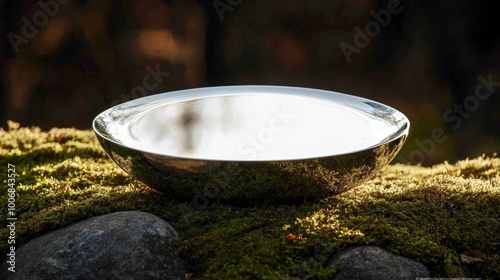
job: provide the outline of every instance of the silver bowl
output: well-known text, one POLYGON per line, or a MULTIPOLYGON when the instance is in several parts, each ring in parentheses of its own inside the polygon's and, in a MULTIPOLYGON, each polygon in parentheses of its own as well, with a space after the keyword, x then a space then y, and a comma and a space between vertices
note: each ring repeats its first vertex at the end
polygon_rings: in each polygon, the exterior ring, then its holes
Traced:
POLYGON ((319 199, 343 192, 370 178, 393 159, 405 142, 409 129, 409 120, 400 112, 386 105, 367 99, 329 91, 305 88, 273 86, 227 86, 184 90, 159 94, 130 101, 111 108, 98 115, 93 122, 93 127, 100 143, 109 156, 130 175, 150 187, 183 201, 195 198, 207 199, 211 198, 237 205, 251 205, 265 203, 290 203, 319 199))

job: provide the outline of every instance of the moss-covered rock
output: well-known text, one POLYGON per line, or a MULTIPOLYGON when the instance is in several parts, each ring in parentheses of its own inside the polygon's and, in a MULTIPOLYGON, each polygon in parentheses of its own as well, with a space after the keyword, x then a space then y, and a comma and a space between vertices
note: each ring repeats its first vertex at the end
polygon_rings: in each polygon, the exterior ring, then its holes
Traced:
MULTIPOLYGON (((377 245, 397 254, 424 263, 434 276, 449 277, 467 276, 493 280, 500 275, 500 162, 496 155, 461 161, 453 164, 445 163, 427 168, 419 166, 395 165, 386 167, 374 178, 350 191, 313 203, 308 202, 297 205, 268 205, 252 207, 233 207, 206 196, 202 202, 180 203, 165 194, 159 193, 130 178, 103 152, 92 131, 56 128, 46 132, 36 128, 25 128, 11 122, 9 131, 0 130, 0 179, 2 183, 0 195, 0 213, 5 222, 7 218, 8 178, 7 164, 14 164, 16 173, 16 247, 38 236, 88 218, 117 211, 138 210, 155 214, 173 225, 181 235, 181 253, 188 264, 188 273, 193 273, 193 279, 330 279, 336 272, 326 265, 335 253, 350 246, 365 244, 377 245), (463 256, 470 256, 473 262, 465 262, 463 256)), ((2 253, 7 251, 9 228, 4 226, 0 229, 2 253)))
POLYGON ((16 259, 15 274, 8 270, 12 265, 6 261, 0 264, 0 278, 7 280, 46 279, 181 279, 185 273, 176 246, 179 235, 170 225, 161 219, 151 214, 137 211, 125 211, 103 215, 85 220, 34 239, 16 250, 16 259))

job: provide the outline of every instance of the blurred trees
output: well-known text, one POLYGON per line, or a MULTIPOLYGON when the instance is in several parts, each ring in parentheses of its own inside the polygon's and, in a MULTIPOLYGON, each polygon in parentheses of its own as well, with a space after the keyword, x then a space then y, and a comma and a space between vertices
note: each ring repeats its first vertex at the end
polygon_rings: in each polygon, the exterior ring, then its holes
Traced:
POLYGON ((453 130, 442 114, 474 93, 478 75, 492 75, 494 80, 500 80, 500 37, 494 21, 495 11, 484 1, 401 1, 402 12, 392 15, 387 25, 382 27, 358 53, 354 53, 348 62, 339 46, 343 43, 353 44, 357 28, 362 29, 374 19, 373 14, 387 8, 390 0, 338 0, 334 1, 278 0, 218 1, 232 6, 222 16, 212 0, 154 0, 132 1, 106 0, 7 0, 0 3, 2 18, 0 24, 1 40, 0 51, 1 99, 1 126, 9 119, 29 125, 89 128, 94 117, 103 110, 115 104, 143 96, 172 90, 211 85, 246 84, 268 84, 322 88, 370 98, 397 108, 406 114, 412 123, 410 138, 401 153, 406 157, 418 147, 414 141, 429 138, 435 128, 444 128, 450 140, 440 145, 424 159, 425 163, 460 158, 498 150, 500 133, 499 94, 495 93, 466 118, 461 127, 453 130), (31 22, 37 29, 36 36, 25 35, 27 22, 31 22), (10 33, 26 38, 12 44, 10 33), (48 15, 46 23, 37 28, 37 22, 44 23, 42 13, 48 15), (148 80, 152 72, 156 72, 156 80, 148 80))

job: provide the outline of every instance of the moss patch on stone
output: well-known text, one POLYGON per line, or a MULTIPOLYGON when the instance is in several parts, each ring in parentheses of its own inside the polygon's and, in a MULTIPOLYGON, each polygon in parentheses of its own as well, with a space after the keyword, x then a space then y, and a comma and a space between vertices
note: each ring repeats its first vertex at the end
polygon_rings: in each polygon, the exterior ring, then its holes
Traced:
MULTIPOLYGON (((336 272, 326 266, 332 254, 349 246, 361 244, 376 244, 396 254, 414 259, 427 265, 435 277, 480 277, 493 280, 500 275, 500 159, 495 155, 460 161, 454 164, 444 163, 429 168, 417 166, 393 165, 387 167, 373 179, 352 190, 317 202, 298 205, 273 205, 253 207, 233 207, 209 198, 208 203, 180 203, 133 180, 108 158, 99 145, 92 131, 53 128, 49 131, 22 127, 9 121, 9 131, 0 130, 0 214, 6 222, 7 213, 7 164, 14 164, 16 169, 16 247, 34 238, 90 217, 118 211, 139 210, 155 214, 173 225, 181 234, 180 248, 188 273, 193 273, 193 279, 329 279, 336 272), (462 260, 463 255, 482 259, 468 264, 462 260)), ((0 250, 6 253, 8 232, 5 226, 0 229, 0 250)))

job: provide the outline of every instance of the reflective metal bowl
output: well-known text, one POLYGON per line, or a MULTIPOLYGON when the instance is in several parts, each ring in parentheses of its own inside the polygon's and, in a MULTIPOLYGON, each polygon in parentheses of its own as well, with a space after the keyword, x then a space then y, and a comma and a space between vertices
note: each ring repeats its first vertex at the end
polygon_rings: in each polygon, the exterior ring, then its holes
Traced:
POLYGON ((150 96, 130 101, 111 108, 98 115, 93 122, 93 127, 100 143, 109 156, 130 175, 148 186, 179 200, 191 200, 195 197, 210 198, 239 205, 250 205, 264 203, 284 203, 318 199, 343 192, 371 177, 392 160, 403 145, 409 130, 409 121, 403 114, 388 106, 371 100, 334 92, 305 88, 273 86, 227 86, 176 91, 150 96))

